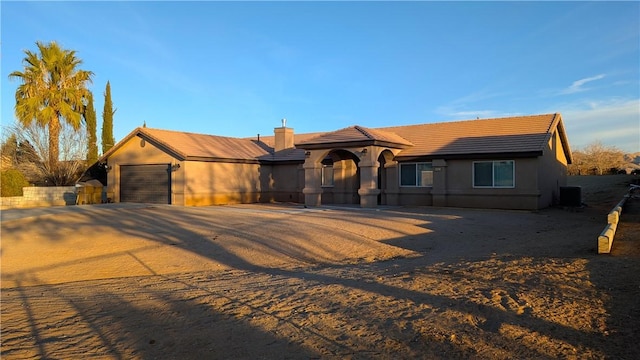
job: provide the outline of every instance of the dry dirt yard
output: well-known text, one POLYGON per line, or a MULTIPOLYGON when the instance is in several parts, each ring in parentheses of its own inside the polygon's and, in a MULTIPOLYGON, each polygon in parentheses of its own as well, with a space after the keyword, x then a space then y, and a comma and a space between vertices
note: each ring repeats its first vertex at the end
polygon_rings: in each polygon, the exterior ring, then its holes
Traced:
POLYGON ((377 359, 512 359, 517 358, 640 359, 640 198, 628 202, 610 255, 596 255, 597 237, 606 224, 606 215, 627 191, 632 176, 572 177, 572 184, 582 185, 585 208, 552 208, 536 212, 417 207, 387 207, 376 210, 342 207, 305 208, 290 204, 246 205, 195 208, 122 204, 3 211, 1 226, 1 359, 377 359))

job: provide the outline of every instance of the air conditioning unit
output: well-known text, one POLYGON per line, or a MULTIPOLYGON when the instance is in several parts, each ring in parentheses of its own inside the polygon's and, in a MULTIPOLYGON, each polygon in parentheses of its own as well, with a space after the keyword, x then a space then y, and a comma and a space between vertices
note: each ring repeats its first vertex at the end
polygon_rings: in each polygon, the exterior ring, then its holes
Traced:
POLYGON ((581 187, 577 186, 567 186, 563 187, 560 187, 560 205, 565 206, 578 207, 582 205, 581 187))

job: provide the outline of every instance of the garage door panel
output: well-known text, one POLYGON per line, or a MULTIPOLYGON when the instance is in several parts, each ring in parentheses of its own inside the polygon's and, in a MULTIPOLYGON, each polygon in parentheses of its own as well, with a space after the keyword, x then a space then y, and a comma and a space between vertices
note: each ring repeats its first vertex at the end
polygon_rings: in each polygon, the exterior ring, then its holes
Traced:
POLYGON ((170 179, 169 164, 158 164, 156 165, 124 165, 120 167, 120 202, 150 203, 170 204, 170 179))

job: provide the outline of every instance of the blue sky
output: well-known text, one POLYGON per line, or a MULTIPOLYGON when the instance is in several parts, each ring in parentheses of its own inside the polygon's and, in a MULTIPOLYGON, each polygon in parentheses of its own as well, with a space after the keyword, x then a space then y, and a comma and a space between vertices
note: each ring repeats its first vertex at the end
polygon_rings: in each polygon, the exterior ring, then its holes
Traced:
POLYGON ((114 135, 118 141, 144 122, 150 127, 237 137, 272 135, 282 117, 298 133, 335 130, 354 125, 375 127, 558 112, 563 116, 572 148, 580 148, 597 140, 629 152, 640 152, 640 2, 150 2, 1 2, 1 113, 3 126, 13 122, 14 93, 18 83, 7 79, 10 72, 21 69, 25 49, 36 50, 35 41, 56 41, 65 48, 75 50, 83 62, 82 68, 96 73, 91 88, 96 96, 95 106, 101 123, 105 84, 110 80, 115 111, 114 135))

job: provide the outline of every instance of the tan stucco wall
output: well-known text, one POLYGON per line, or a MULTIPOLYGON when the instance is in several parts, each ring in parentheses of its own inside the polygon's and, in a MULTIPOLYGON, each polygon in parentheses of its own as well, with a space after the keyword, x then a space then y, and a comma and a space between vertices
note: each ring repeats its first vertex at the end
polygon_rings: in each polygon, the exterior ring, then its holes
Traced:
POLYGON ((509 209, 537 209, 539 195, 537 180, 537 158, 518 159, 506 158, 494 159, 497 160, 515 160, 515 188, 473 188, 473 161, 486 161, 486 159, 452 160, 447 161, 447 206, 460 207, 509 209))
POLYGON ((399 205, 410 205, 431 206, 432 204, 431 187, 400 187, 398 197, 399 201, 399 205))
POLYGON ((268 186, 269 178, 268 174, 261 174, 259 164, 187 161, 182 170, 186 175, 184 187, 185 206, 198 206, 224 204, 259 202, 262 186, 268 186))
MULTIPOLYGON (((473 163, 476 159, 462 160, 433 160, 434 168, 434 187, 402 187, 397 185, 398 181, 394 182, 388 181, 389 186, 385 191, 388 205, 402 205, 441 206, 485 208, 524 209, 537 209, 539 194, 537 180, 537 159, 519 159, 505 158, 495 160, 514 160, 516 169, 515 188, 497 189, 473 188, 473 163), (435 194, 439 194, 439 203, 434 201, 435 194)), ((397 179, 399 175, 398 166, 390 163, 386 170, 388 179, 397 179)))
POLYGON ((265 186, 260 202, 303 202, 304 198, 302 192, 304 185, 304 170, 301 164, 283 164, 275 166, 262 165, 260 171, 268 176, 268 190, 265 186))
POLYGON ((185 164, 185 173, 187 177, 185 184, 185 205, 196 206, 241 203, 268 202, 301 202, 304 175, 303 170, 299 164, 286 164, 277 166, 254 164, 211 162, 196 162, 190 161, 185 164))
POLYGON ((567 160, 561 140, 556 129, 550 138, 543 152, 543 156, 539 158, 540 163, 539 167, 538 178, 542 195, 539 200, 539 209, 550 206, 559 202, 559 188, 567 185, 567 160))

